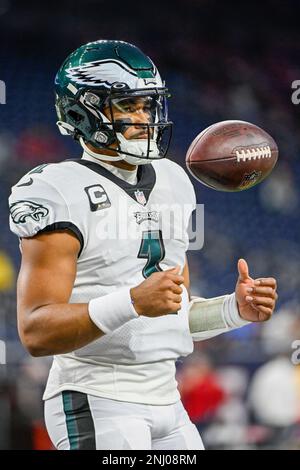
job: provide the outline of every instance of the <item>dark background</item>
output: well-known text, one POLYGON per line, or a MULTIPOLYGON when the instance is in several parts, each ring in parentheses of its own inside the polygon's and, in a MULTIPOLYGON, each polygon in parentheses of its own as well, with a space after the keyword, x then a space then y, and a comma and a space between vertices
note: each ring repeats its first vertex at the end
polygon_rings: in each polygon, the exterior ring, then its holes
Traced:
POLYGON ((271 176, 259 186, 241 193, 228 194, 210 190, 193 180, 199 203, 205 204, 205 244, 201 252, 189 252, 193 295, 210 297, 232 292, 236 281, 236 262, 239 257, 247 258, 253 276, 275 276, 278 281, 280 298, 274 320, 263 325, 252 325, 212 340, 196 344, 194 356, 178 364, 178 378, 186 407, 202 433, 205 444, 210 448, 299 448, 300 389, 299 368, 291 362, 292 342, 300 338, 300 251, 299 191, 300 177, 300 105, 292 104, 292 82, 300 79, 300 38, 299 27, 300 3, 294 0, 280 1, 225 2, 202 0, 134 2, 108 2, 99 0, 49 2, 0 0, 0 79, 6 83, 6 105, 0 105, 0 338, 6 343, 7 365, 0 365, 0 449, 50 448, 44 429, 41 397, 50 360, 30 358, 19 342, 16 326, 15 282, 20 260, 17 238, 9 232, 7 202, 10 188, 28 170, 39 164, 79 156, 82 149, 68 138, 60 136, 55 125, 53 82, 57 70, 67 55, 82 44, 99 39, 119 39, 134 43, 152 58, 170 89, 169 114, 174 123, 174 136, 169 156, 183 166, 186 151, 191 141, 202 129, 215 122, 228 119, 246 120, 261 126, 273 136, 279 147, 279 161, 271 176))

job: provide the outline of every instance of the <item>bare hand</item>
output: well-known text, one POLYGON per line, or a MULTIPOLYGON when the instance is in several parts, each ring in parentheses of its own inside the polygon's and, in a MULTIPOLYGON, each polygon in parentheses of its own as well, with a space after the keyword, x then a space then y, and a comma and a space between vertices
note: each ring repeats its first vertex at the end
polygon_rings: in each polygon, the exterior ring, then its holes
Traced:
POLYGON ((269 320, 274 311, 276 302, 278 296, 276 291, 277 285, 275 278, 264 278, 254 279, 249 276, 249 271, 247 262, 243 259, 238 260, 238 267, 239 277, 236 286, 235 292, 240 316, 245 320, 253 322, 261 322, 269 320))
POLYGON ((175 267, 161 272, 152 273, 147 279, 137 286, 130 289, 131 297, 134 303, 134 308, 138 314, 150 317, 155 317, 177 312, 181 307, 182 298, 181 297, 183 290, 180 286, 184 281, 184 277, 178 274, 180 270, 180 266, 175 267))

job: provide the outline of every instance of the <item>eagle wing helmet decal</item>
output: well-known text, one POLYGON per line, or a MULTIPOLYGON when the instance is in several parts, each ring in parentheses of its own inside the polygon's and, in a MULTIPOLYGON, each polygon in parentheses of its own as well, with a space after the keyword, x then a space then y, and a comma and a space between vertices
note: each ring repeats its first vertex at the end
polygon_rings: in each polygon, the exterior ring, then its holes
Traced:
POLYGON ((126 70, 123 65, 122 68, 118 63, 110 61, 103 62, 101 61, 95 61, 84 65, 71 68, 67 69, 67 76, 76 82, 80 84, 97 85, 103 85, 111 88, 111 84, 117 81, 121 81, 120 78, 120 72, 124 71, 123 72, 127 77, 129 73, 135 76, 137 75, 132 71, 126 70))
POLYGON ((17 224, 25 223, 28 217, 32 218, 36 222, 47 216, 49 212, 47 208, 39 204, 35 203, 31 201, 18 201, 10 205, 10 211, 13 222, 17 224))
MULTIPOLYGON (((66 76, 74 82, 84 85, 95 85, 93 86, 101 85, 110 88, 112 84, 118 82, 118 83, 123 82, 128 83, 131 88, 134 88, 138 79, 137 74, 135 71, 124 64, 115 60, 98 60, 79 66, 71 67, 66 70, 66 76)), ((150 81, 157 86, 156 78, 150 81)), ((155 77, 157 72, 155 68, 155 77)))

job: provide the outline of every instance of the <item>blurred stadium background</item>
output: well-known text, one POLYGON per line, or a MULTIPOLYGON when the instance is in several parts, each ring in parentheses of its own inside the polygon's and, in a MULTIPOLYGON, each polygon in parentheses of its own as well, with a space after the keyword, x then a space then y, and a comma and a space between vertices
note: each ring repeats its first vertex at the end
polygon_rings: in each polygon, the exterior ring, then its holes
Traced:
POLYGON ((11 186, 27 171, 38 164, 80 156, 80 147, 60 135, 55 125, 53 82, 56 71, 68 53, 85 42, 105 38, 126 40, 139 46, 154 60, 171 91, 170 115, 175 124, 170 157, 183 166, 186 149, 196 134, 211 123, 227 119, 240 119, 250 121, 264 128, 276 139, 280 152, 280 160, 273 174, 262 184, 246 192, 229 194, 212 191, 193 180, 199 203, 205 203, 205 245, 201 251, 189 253, 193 294, 208 297, 233 291, 236 279, 236 261, 241 256, 248 260, 253 276, 273 275, 278 279, 280 300, 273 321, 262 325, 252 325, 209 341, 196 343, 194 355, 178 363, 178 378, 185 406, 200 430, 206 447, 213 449, 300 448, 300 366, 291 362, 293 340, 300 340, 300 222, 299 206, 300 190, 300 106, 293 105, 291 83, 300 78, 300 35, 298 22, 300 5, 296 0, 242 3, 211 0, 183 0, 140 2, 108 2, 100 0, 63 0, 44 5, 39 1, 0 0, 0 79, 6 82, 6 105, 0 105, 0 318, 0 338, 6 345, 6 365, 0 365, 0 449, 51 449, 43 423, 42 394, 51 358, 31 358, 20 344, 16 326, 15 282, 20 260, 17 238, 9 232, 7 201, 11 186))

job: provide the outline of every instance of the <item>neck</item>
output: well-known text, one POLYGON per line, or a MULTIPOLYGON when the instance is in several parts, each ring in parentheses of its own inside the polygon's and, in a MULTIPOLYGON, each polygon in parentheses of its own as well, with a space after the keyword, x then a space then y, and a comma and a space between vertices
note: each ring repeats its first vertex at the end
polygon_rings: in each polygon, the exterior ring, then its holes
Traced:
POLYGON ((117 156, 117 154, 111 150, 105 149, 101 149, 101 151, 95 148, 89 144, 86 144, 88 148, 94 152, 95 153, 99 154, 99 161, 101 161, 104 163, 109 164, 115 167, 131 171, 135 171, 137 169, 137 165, 133 165, 127 162, 122 160, 110 161, 106 161, 105 159, 101 160, 101 155, 117 156))
POLYGON ((115 167, 127 170, 132 171, 136 170, 137 166, 135 165, 130 164, 127 162, 123 161, 119 161, 113 162, 114 161, 106 162, 104 161, 106 160, 100 160, 104 162, 104 163, 108 163, 115 167))

